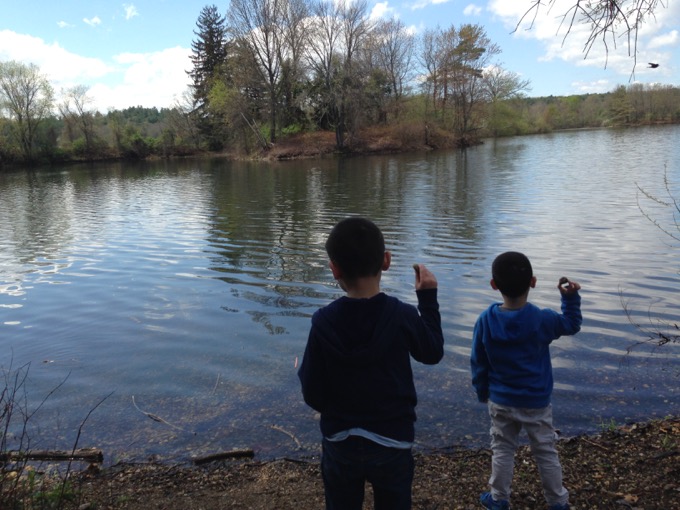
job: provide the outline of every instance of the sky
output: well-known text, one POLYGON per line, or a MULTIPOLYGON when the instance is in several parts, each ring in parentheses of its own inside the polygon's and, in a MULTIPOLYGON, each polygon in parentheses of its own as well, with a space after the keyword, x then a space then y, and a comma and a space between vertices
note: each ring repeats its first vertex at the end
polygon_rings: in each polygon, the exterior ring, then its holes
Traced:
MULTIPOLYGON (((16 0, 0 0, 0 61, 16 61, 37 65, 59 95, 62 90, 77 85, 87 85, 93 108, 103 112, 132 106, 171 107, 187 92, 190 81, 186 71, 191 69, 191 42, 196 39, 196 22, 203 7, 215 4, 223 14, 228 10, 229 1, 181 0, 65 0, 30 0, 25 4, 16 0)), ((648 18, 638 33, 636 64, 625 38, 617 40, 615 48, 610 41, 608 53, 602 44, 596 44, 586 56, 583 50, 589 31, 585 25, 574 25, 567 36, 566 25, 559 25, 576 0, 554 0, 551 8, 544 7, 517 26, 534 0, 387 0, 383 1, 367 0, 372 17, 398 18, 418 36, 427 29, 456 27, 468 23, 481 25, 489 37, 502 51, 496 60, 503 68, 530 82, 529 96, 567 95, 606 92, 630 83, 680 85, 680 2, 665 0, 660 2, 654 17, 648 18), (648 68, 648 62, 660 63, 656 69, 648 68)))

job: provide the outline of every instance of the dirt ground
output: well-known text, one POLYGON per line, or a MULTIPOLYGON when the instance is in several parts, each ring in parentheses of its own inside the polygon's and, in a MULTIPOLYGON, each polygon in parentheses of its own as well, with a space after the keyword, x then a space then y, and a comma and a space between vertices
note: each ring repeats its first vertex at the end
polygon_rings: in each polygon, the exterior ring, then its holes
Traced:
MULTIPOLYGON (((101 471, 91 470, 76 474, 72 480, 76 495, 71 508, 82 510, 126 509, 133 510, 176 510, 273 509, 309 510, 323 509, 323 489, 317 457, 306 461, 280 459, 275 461, 239 460, 221 461, 202 466, 143 464, 120 464, 101 471)), ((628 510, 680 509, 680 416, 651 422, 613 428, 595 436, 583 436, 560 440, 558 445, 573 509, 601 510, 605 509, 628 510)), ((413 488, 413 508, 427 510, 479 509, 478 496, 486 488, 490 466, 490 453, 487 449, 473 450, 457 448, 416 454, 416 472, 413 488)), ((535 466, 527 448, 523 446, 517 453, 512 502, 514 510, 545 509, 535 466)), ((367 492, 365 509, 372 508, 370 487, 367 492)))

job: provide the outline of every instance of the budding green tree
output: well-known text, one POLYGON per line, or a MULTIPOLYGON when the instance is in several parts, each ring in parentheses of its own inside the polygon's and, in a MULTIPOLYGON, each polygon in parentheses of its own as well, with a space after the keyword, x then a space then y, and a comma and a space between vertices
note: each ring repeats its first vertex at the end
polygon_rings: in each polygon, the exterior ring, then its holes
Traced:
POLYGON ((0 112, 9 119, 10 132, 23 157, 27 161, 33 161, 35 154, 35 144, 38 127, 52 112, 54 104, 54 93, 52 87, 47 79, 35 64, 25 64, 15 61, 0 62, 0 112))

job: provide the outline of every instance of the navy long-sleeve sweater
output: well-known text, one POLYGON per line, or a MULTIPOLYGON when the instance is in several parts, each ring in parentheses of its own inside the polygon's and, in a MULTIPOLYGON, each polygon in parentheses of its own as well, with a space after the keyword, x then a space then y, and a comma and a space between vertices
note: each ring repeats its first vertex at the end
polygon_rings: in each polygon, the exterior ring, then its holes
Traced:
POLYGON ((382 293, 368 299, 339 298, 313 315, 311 328, 302 363, 298 372, 305 402, 311 407, 321 413, 320 430, 325 437, 351 428, 358 427, 398 441, 413 441, 417 399, 409 357, 426 364, 436 364, 442 359, 444 342, 437 298, 437 289, 417 290, 418 308, 382 293))

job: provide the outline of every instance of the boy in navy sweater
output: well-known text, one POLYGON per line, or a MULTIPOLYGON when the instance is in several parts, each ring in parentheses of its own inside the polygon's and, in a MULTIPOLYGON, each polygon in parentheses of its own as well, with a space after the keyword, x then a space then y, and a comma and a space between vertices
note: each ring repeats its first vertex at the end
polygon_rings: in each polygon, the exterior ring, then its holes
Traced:
POLYGON ((323 437, 321 466, 327 510, 362 510, 365 482, 372 484, 375 510, 406 510, 411 508, 411 489, 414 471, 414 464, 411 450, 414 439, 415 408, 417 399, 409 357, 426 364, 437 364, 443 356, 443 337, 438 306, 436 277, 423 265, 414 265, 418 309, 380 291, 381 273, 389 268, 392 256, 385 248, 383 235, 376 225, 364 218, 352 217, 339 222, 332 230, 326 243, 332 274, 346 294, 314 313, 304 356, 298 373, 305 402, 321 414, 320 426, 323 437))
POLYGON ((555 445, 555 431, 552 421, 551 397, 553 381, 549 344, 560 336, 576 334, 580 329, 582 318, 580 308, 579 284, 562 277, 558 285, 561 296, 561 314, 549 309, 540 309, 527 301, 530 288, 535 288, 536 282, 529 259, 524 255, 516 252, 505 252, 493 261, 491 287, 502 292, 503 302, 492 305, 480 315, 474 327, 471 359, 472 381, 480 402, 488 403, 491 421, 492 472, 489 482, 491 491, 481 494, 480 503, 489 510, 507 510, 509 503, 515 452, 522 427, 526 430, 539 471, 545 498, 551 510, 568 510, 568 492, 562 484, 562 471, 555 445))

